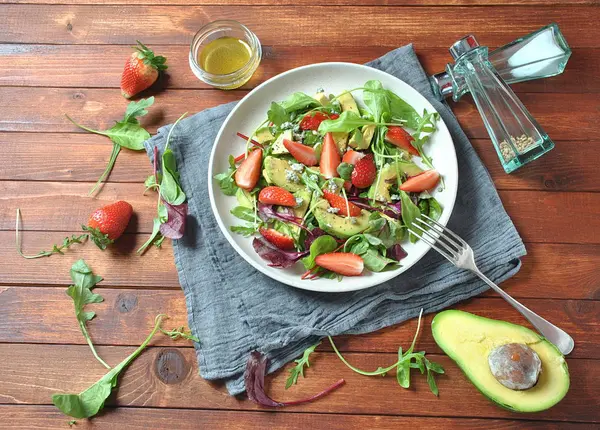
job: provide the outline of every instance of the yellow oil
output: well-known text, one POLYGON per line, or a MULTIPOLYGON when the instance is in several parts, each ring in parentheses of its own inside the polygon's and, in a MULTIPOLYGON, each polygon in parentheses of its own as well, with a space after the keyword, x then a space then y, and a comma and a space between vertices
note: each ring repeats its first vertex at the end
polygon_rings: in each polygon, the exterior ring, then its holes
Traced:
POLYGON ((244 41, 234 37, 222 37, 212 41, 205 46, 202 50, 199 57, 199 64, 202 69, 209 73, 221 75, 232 73, 242 68, 251 58, 251 47, 244 41))

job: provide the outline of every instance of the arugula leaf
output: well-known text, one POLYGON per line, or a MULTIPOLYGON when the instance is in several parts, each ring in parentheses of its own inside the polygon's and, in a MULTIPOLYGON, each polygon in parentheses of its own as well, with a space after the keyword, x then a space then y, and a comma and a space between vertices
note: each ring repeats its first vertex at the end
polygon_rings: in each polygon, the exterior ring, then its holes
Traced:
POLYGON ((361 255, 363 259, 365 267, 369 270, 373 272, 380 272, 390 265, 396 265, 397 261, 388 258, 380 253, 380 251, 372 247, 370 247, 366 252, 361 255))
MULTIPOLYGON (((408 194, 404 191, 400 191, 401 202, 402 208, 401 216, 403 221, 407 228, 410 228, 415 220, 420 217, 421 213, 418 207, 413 203, 408 194)), ((410 241, 413 243, 417 242, 418 238, 412 234, 409 234, 410 241)))
POLYGON ((257 228, 244 226, 230 226, 230 230, 235 233, 237 233, 247 237, 254 235, 258 231, 257 228))
POLYGON ((383 240, 377 237, 367 233, 354 235, 347 240, 344 246, 344 251, 353 253, 362 256, 366 268, 374 272, 380 272, 386 269, 390 264, 394 265, 398 262, 386 257, 387 250, 383 240))
POLYGON ((315 197, 319 197, 323 195, 322 189, 320 187, 318 181, 318 174, 314 173, 307 169, 301 174, 301 178, 305 185, 314 193, 315 193, 315 197), (313 175, 317 177, 317 179, 313 181, 313 175))
POLYGON ((318 343, 308 348, 304 351, 303 356, 299 359, 293 360, 297 365, 289 370, 290 374, 286 382, 285 389, 289 388, 293 385, 297 384, 298 378, 301 375, 304 379, 304 366, 310 367, 309 357, 314 351, 322 342, 318 342, 318 343))
POLYGON ((267 117, 269 121, 273 123, 274 125, 279 126, 283 123, 289 121, 289 116, 285 108, 280 104, 272 101, 270 108, 267 113, 267 117))
POLYGON ((416 129, 421 118, 414 108, 390 90, 385 90, 387 96, 389 101, 391 117, 395 120, 405 121, 405 125, 410 128, 416 129))
POLYGON ((256 218, 254 209, 242 206, 236 206, 229 212, 233 215, 240 219, 245 220, 243 221, 255 222, 256 218))
POLYGON ((337 171, 341 178, 345 180, 351 180, 351 176, 354 169, 354 165, 347 163, 343 162, 337 167, 337 171))
POLYGON ((147 99, 142 99, 137 102, 133 101, 128 104, 123 120, 119 121, 111 128, 103 131, 91 129, 77 123, 67 115, 65 113, 66 118, 78 127, 89 132, 105 136, 111 139, 113 143, 113 149, 106 167, 101 176, 89 193, 89 195, 93 194, 110 173, 115 163, 117 157, 122 147, 134 150, 140 150, 144 149, 143 142, 151 137, 149 133, 140 125, 137 118, 148 114, 147 108, 151 106, 154 102, 154 96, 147 99))
POLYGON ((310 251, 309 255, 301 260, 307 270, 310 270, 314 268, 316 264, 314 259, 319 255, 327 253, 332 252, 338 247, 337 241, 331 236, 328 235, 324 235, 319 237, 313 241, 310 247, 310 251))
POLYGON ((145 250, 157 240, 159 239, 160 233, 160 227, 162 223, 161 219, 157 217, 153 219, 153 229, 151 234, 149 238, 136 252, 138 254, 143 254, 145 250))
POLYGON ((350 111, 345 111, 336 119, 330 119, 322 121, 318 128, 319 133, 324 134, 328 132, 350 132, 362 126, 376 124, 375 122, 362 118, 357 113, 350 111))
POLYGON ((304 93, 300 92, 295 92, 286 99, 279 104, 285 109, 285 111, 288 113, 301 110, 308 108, 319 107, 321 106, 317 100, 310 96, 304 93))
POLYGON ((123 370, 146 348, 152 338, 159 329, 164 315, 157 315, 154 328, 142 344, 131 354, 124 360, 112 369, 96 382, 85 390, 78 394, 54 394, 52 397, 52 403, 65 414, 77 418, 88 418, 97 414, 99 410, 103 407, 106 400, 118 383, 118 377, 123 370))
POLYGON ((390 113, 390 104, 386 93, 383 89, 381 82, 376 80, 371 80, 366 82, 364 86, 363 99, 366 106, 369 110, 376 122, 382 122, 385 115, 390 113))
POLYGON ((92 352, 95 357, 101 364, 110 369, 110 366, 100 358, 92 342, 86 326, 87 322, 95 317, 95 312, 91 311, 84 312, 84 308, 86 304, 95 303, 99 303, 103 301, 103 297, 91 291, 103 278, 94 274, 82 258, 74 263, 70 271, 70 275, 74 285, 69 286, 66 292, 73 300, 75 309, 75 314, 79 324, 82 333, 92 352))
POLYGON ((418 318, 417 329, 413 341, 409 349, 403 353, 401 346, 398 351, 398 360, 393 364, 385 368, 379 367, 374 371, 365 371, 352 366, 342 355, 338 350, 332 338, 328 336, 331 345, 338 358, 349 368, 355 372, 365 376, 384 376, 391 370, 396 369, 396 378, 399 385, 404 388, 410 388, 410 372, 412 368, 416 368, 420 369, 422 374, 427 369, 427 380, 431 390, 434 395, 438 396, 437 384, 435 382, 434 373, 444 373, 444 369, 441 365, 429 361, 425 356, 426 352, 413 352, 417 337, 420 331, 423 310, 422 308, 418 318))

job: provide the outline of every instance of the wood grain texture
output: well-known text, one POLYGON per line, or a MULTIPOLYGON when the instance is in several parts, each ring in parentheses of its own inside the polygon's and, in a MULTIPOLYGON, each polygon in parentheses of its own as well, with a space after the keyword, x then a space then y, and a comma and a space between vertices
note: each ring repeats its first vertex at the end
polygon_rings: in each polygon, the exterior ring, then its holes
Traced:
MULTIPOLYGON (((144 187, 140 184, 118 183, 107 183, 96 199, 87 196, 92 183, 84 183, 0 181, 0 230, 14 230, 16 207, 22 210, 22 230, 27 231, 35 230, 50 231, 70 231, 87 222, 89 216, 95 209, 115 200, 125 199, 133 205, 135 215, 127 228, 127 232, 150 233, 152 229, 152 220, 156 214, 156 194, 141 195, 144 187), (73 207, 66 213, 64 207, 73 207)), ((531 191, 504 190, 499 192, 506 209, 524 240, 528 242, 600 244, 600 193, 537 192, 531 191), (586 225, 585 229, 574 228, 573 221, 575 212, 580 225, 586 225)), ((478 210, 478 202, 464 201, 459 203, 466 205, 475 212, 478 210)))
MULTIPOLYGON (((3 154, 12 162, 0 164, 0 180, 54 181, 67 182, 93 182, 101 175, 112 149, 110 141, 104 137, 91 134, 69 133, 6 133, 0 133, 0 145, 3 149, 3 154)), ((497 188, 501 190, 517 190, 600 191, 600 183, 597 172, 597 160, 600 156, 600 141, 557 141, 553 151, 523 169, 507 175, 502 168, 492 144, 489 139, 472 139, 472 143, 491 175, 497 188)), ((151 166, 144 152, 124 150, 119 154, 118 160, 107 182, 141 183, 147 175, 151 173, 151 166)))
MULTIPOLYGON (((462 6, 475 6, 480 5, 491 6, 514 5, 594 5, 599 4, 599 0, 363 0, 358 4, 352 0, 330 0, 325 4, 319 6, 416 6, 447 6, 451 5, 462 6)), ((216 6, 227 5, 249 5, 256 6, 260 5, 269 6, 278 5, 297 6, 314 5, 315 0, 214 0, 171 0, 168 5, 179 6, 212 5, 216 6)), ((147 5, 162 5, 161 0, 65 0, 64 4, 91 5, 130 5, 134 4, 147 5)), ((0 4, 56 4, 56 0, 0 0, 0 4)))
POLYGON ((217 19, 232 19, 242 22, 255 32, 263 44, 272 45, 279 44, 282 36, 287 38, 287 44, 302 47, 325 45, 336 46, 398 46, 411 42, 420 47, 447 47, 466 34, 485 35, 486 45, 498 46, 537 29, 553 21, 557 21, 571 46, 589 48, 600 47, 600 41, 595 35, 595 22, 600 14, 600 10, 594 6, 555 6, 547 7, 533 6, 517 9, 513 6, 495 6, 493 14, 487 7, 441 7, 436 9, 434 25, 423 25, 432 22, 432 11, 421 7, 369 7, 340 6, 335 8, 316 6, 302 9, 300 14, 295 6, 270 7, 266 6, 148 6, 142 8, 135 6, 20 5, 0 5, 0 15, 6 19, 0 42, 11 43, 95 44, 132 44, 137 38, 148 44, 160 43, 188 45, 192 37, 202 25, 217 19), (356 25, 366 17, 378 25, 356 25), (290 27, 295 29, 292 36, 288 37, 290 27))
MULTIPOLYGON (((438 380, 440 394, 439 399, 430 393, 425 377, 413 374, 411 390, 403 390, 394 377, 363 377, 346 368, 333 353, 323 352, 314 355, 310 368, 296 387, 286 391, 284 387, 288 372, 284 370, 277 372, 266 384, 268 392, 277 400, 292 400, 317 392, 341 378, 346 379, 346 384, 334 393, 316 402, 287 409, 281 409, 280 413, 299 411, 336 413, 371 414, 520 419, 523 415, 509 412, 493 405, 473 387, 459 369, 445 356, 431 355, 430 359, 443 365, 447 373, 438 380)), ((124 373, 120 380, 118 393, 107 400, 107 405, 152 407, 175 404, 182 408, 257 410, 258 406, 242 399, 228 396, 223 386, 210 383, 202 379, 195 370, 196 362, 193 349, 153 347, 141 354, 124 373), (168 365, 157 372, 158 359, 164 360, 166 354, 169 358, 168 365), (170 377, 173 383, 163 382, 170 377)), ((15 404, 50 404, 51 394, 58 392, 78 392, 101 377, 106 370, 92 357, 87 346, 55 345, 13 345, 0 344, 0 357, 4 370, 0 375, 1 384, 0 403, 15 404)), ((597 411, 600 405, 600 360, 570 359, 568 363, 573 388, 560 403, 546 412, 526 415, 528 419, 592 422, 600 421, 597 411)), ((361 354, 347 353, 345 358, 358 368, 371 369, 396 361, 398 354, 361 354)), ((117 363, 132 351, 132 347, 101 347, 97 351, 110 364, 117 363)), ((138 335, 141 341, 147 331, 140 327, 138 335)))
MULTIPOLYGON (((103 287, 169 288, 180 289, 174 265, 171 242, 165 240, 162 249, 151 248, 141 258, 132 252, 144 243, 148 236, 128 234, 119 239, 118 243, 104 252, 89 244, 71 248, 65 255, 26 261, 21 258, 10 244, 14 243, 14 231, 0 231, 0 242, 9 245, 0 247, 0 283, 15 285, 70 285, 69 270, 75 259, 84 258, 93 269, 104 277, 103 287)), ((522 269, 512 278, 502 284, 514 297, 575 299, 591 299, 600 300, 600 245, 553 244, 529 243, 527 247, 528 253, 523 259, 522 269)), ((67 232, 27 232, 22 236, 23 250, 28 253, 50 248, 52 243, 60 242, 67 232)))
MULTIPOLYGON (((29 343, 86 344, 73 315, 72 299, 66 295, 64 288, 0 287, 0 343, 29 343)), ((110 345, 135 346, 139 341, 139 328, 151 326, 156 315, 163 313, 171 316, 164 326, 171 327, 187 325, 184 295, 181 291, 153 291, 130 289, 109 289, 98 287, 95 291, 104 297, 104 302, 87 306, 85 310, 94 310, 98 317, 87 324, 95 345, 110 345)), ((576 347, 569 358, 587 358, 600 359, 600 327, 597 323, 600 319, 600 301, 575 300, 526 299, 521 301, 526 306, 556 323, 574 338, 576 347)), ((399 346, 410 343, 416 329, 415 319, 402 324, 365 335, 339 337, 336 343, 341 351, 393 353, 397 351, 399 346)), ((460 304, 456 308, 494 319, 500 319, 531 327, 525 319, 515 312, 503 299, 497 297, 476 298, 460 304)), ((431 353, 442 354, 433 339, 429 329, 432 315, 427 315, 424 320, 424 329, 419 339, 419 347, 431 353)), ((158 345, 173 346, 173 341, 161 335, 154 344, 158 345)), ((325 341, 324 348, 329 349, 325 341)))
MULTIPOLYGON (((593 424, 538 421, 529 420, 525 421, 500 419, 452 418, 323 414, 289 412, 283 415, 269 411, 217 411, 157 408, 122 408, 108 408, 107 413, 99 415, 92 420, 77 420, 76 429, 113 430, 117 422, 119 430, 131 430, 152 428, 153 430, 192 429, 204 428, 240 430, 261 428, 286 430, 314 428, 326 428, 332 430, 346 430, 350 428, 376 428, 382 430, 396 430, 403 427, 414 428, 426 428, 432 430, 442 430, 450 428, 466 428, 476 430, 531 429, 556 430, 568 429, 583 430, 595 428, 593 424)), ((11 430, 39 428, 49 430, 65 430, 65 416, 53 406, 2 405, 0 409, 0 425, 3 429, 11 430)))
MULTIPOLYGON (((130 46, 100 45, 23 45, 5 44, 0 46, 0 84, 8 86, 37 86, 83 88, 91 86, 98 88, 118 88, 124 63, 132 51, 130 46)), ((392 50, 397 46, 315 46, 303 51, 294 46, 263 46, 263 58, 258 71, 243 89, 254 88, 257 84, 287 70, 304 65, 328 61, 349 61, 357 63, 366 63, 392 50)), ((574 49, 564 74, 552 78, 530 81, 512 86, 518 92, 600 93, 600 81, 596 78, 600 73, 600 49, 574 49)), ((170 65, 165 79, 170 89, 196 88, 212 88, 195 77, 187 65, 189 52, 186 46, 154 45, 155 53, 166 56, 170 65)), ((427 74, 439 73, 452 58, 445 48, 423 48, 416 46, 416 52, 427 74)))
MULTIPOLYGON (((109 89, 41 88, 29 87, 0 87, 0 97, 4 102, 0 107, 0 131, 53 132, 67 132, 84 133, 65 118, 64 113, 69 114, 78 122, 91 128, 106 129, 122 118, 127 103, 117 90, 109 89)), ((600 112, 600 98, 592 94, 521 93, 520 98, 530 112, 554 140, 587 140, 600 134, 600 124, 593 113, 600 112)), ((141 121, 153 134, 159 126, 173 122, 184 112, 194 112, 242 98, 247 91, 193 90, 168 90, 157 94, 155 105, 141 121)), ((465 132, 471 138, 489 138, 479 113, 469 96, 459 102, 450 104, 465 132)), ((252 131, 242 130, 248 134, 252 131)))

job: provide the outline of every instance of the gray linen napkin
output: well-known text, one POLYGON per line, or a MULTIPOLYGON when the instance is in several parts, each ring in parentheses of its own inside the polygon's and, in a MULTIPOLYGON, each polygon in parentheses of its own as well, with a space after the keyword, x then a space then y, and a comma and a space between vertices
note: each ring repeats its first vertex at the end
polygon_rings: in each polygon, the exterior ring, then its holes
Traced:
MULTIPOLYGON (((236 103, 230 103, 203 111, 182 121, 173 134, 170 146, 176 155, 182 186, 188 197, 189 211, 187 230, 183 239, 174 241, 174 254, 180 282, 185 294, 190 329, 201 341, 195 345, 201 376, 210 380, 224 380, 231 395, 244 392, 243 373, 250 351, 257 350, 266 353, 272 361, 269 371, 274 371, 300 355, 309 346, 325 335, 356 334, 375 331, 417 316, 421 307, 427 312, 434 312, 485 291, 488 287, 468 271, 458 270, 434 251, 430 251, 423 259, 401 276, 379 286, 356 292, 332 294, 305 291, 284 285, 255 270, 234 251, 220 231, 208 201, 207 169, 209 156, 215 137, 222 123, 236 103)), ((457 201, 448 225, 473 247, 480 269, 495 282, 500 283, 515 274, 520 268, 520 257, 526 253, 523 243, 503 207, 491 179, 448 106, 434 99, 427 78, 410 44, 392 51, 368 65, 398 77, 412 86, 427 98, 441 115, 452 135, 456 149, 460 174, 457 201)), ((164 126, 145 145, 151 159, 153 146, 163 149, 170 126, 164 126)))

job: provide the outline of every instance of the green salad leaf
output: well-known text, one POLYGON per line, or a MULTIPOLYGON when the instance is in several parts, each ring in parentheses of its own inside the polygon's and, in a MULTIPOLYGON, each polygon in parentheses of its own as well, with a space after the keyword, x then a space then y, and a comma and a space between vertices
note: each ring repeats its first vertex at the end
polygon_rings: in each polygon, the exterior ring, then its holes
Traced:
POLYGON ((336 119, 323 120, 319 126, 318 131, 322 134, 329 132, 350 132, 365 125, 375 124, 373 121, 362 118, 356 113, 351 111, 345 111, 336 119))
POLYGON ((293 361, 297 364, 293 368, 289 369, 290 375, 286 382, 285 389, 289 388, 293 385, 297 384, 298 378, 300 376, 304 377, 304 366, 310 367, 309 357, 320 344, 322 342, 318 342, 317 344, 313 345, 305 350, 302 357, 293 361))
POLYGON ((287 113, 303 110, 309 108, 313 108, 321 106, 319 102, 314 98, 304 93, 300 92, 295 92, 286 99, 280 103, 287 113))
POLYGON ((305 257, 301 260, 307 270, 311 270, 316 266, 315 259, 319 255, 333 252, 338 246, 337 242, 332 236, 324 235, 319 237, 313 241, 310 247, 310 251, 309 255, 305 257))
POLYGON ((280 104, 272 101, 270 108, 267 113, 267 117, 269 121, 273 123, 274 125, 279 126, 283 123, 289 120, 289 116, 285 108, 280 104))
POLYGON ((353 253, 361 256, 367 269, 374 272, 381 272, 389 267, 397 265, 397 261, 387 258, 386 255, 387 247, 385 243, 390 241, 387 237, 385 242, 378 237, 368 233, 364 233, 355 235, 348 239, 344 246, 344 251, 353 253))
POLYGON ((82 258, 74 263, 70 271, 70 275, 74 285, 69 286, 66 292, 73 300, 75 310, 75 314, 79 324, 80 329, 94 356, 102 365, 109 369, 111 368, 105 361, 100 358, 92 342, 88 331, 87 330, 86 323, 95 317, 95 312, 91 311, 84 311, 85 304, 98 303, 103 302, 103 297, 98 294, 92 292, 92 290, 103 278, 94 274, 82 258))
POLYGON ((90 190, 89 195, 93 194, 109 175, 114 165, 121 148, 125 148, 133 150, 144 150, 143 142, 151 137, 149 133, 139 124, 138 118, 148 114, 147 108, 151 106, 154 102, 154 97, 149 98, 137 101, 133 101, 128 104, 123 120, 117 122, 114 126, 109 129, 104 131, 91 129, 77 123, 67 115, 65 115, 68 120, 78 127, 89 132, 105 136, 111 139, 113 143, 113 148, 107 165, 104 171, 92 189, 90 190))
POLYGON ((382 122, 385 115, 390 113, 390 103, 388 99, 387 93, 384 89, 380 81, 375 80, 371 80, 366 82, 364 86, 363 99, 366 106, 376 122, 382 122))
MULTIPOLYGON (((403 221, 407 228, 410 228, 415 220, 420 217, 421 213, 418 207, 414 204, 409 195, 409 194, 404 191, 400 191, 401 202, 402 208, 401 216, 403 221)), ((414 243, 418 241, 417 237, 409 233, 410 242, 414 243)))

